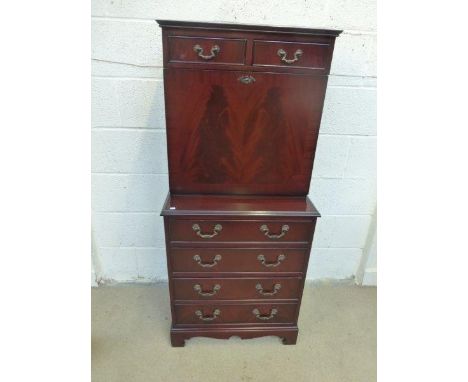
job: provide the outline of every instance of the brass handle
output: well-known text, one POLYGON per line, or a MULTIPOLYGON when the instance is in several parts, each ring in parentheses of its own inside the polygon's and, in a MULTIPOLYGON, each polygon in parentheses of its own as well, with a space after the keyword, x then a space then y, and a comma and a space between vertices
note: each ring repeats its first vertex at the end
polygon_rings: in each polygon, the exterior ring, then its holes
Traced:
POLYGON ((214 267, 222 258, 222 256, 218 254, 216 254, 212 262, 208 263, 203 263, 200 256, 198 255, 194 255, 193 258, 201 267, 214 267))
POLYGON ((264 255, 260 254, 257 258, 265 267, 276 267, 280 265, 282 261, 283 261, 287 258, 286 257, 284 254, 280 254, 277 258, 277 261, 273 263, 267 263, 264 255))
POLYGON ((211 48, 210 55, 204 55, 203 52, 203 48, 199 45, 198 44, 193 46, 193 50, 197 53, 199 57, 205 60, 210 60, 214 58, 220 51, 220 47, 217 45, 213 45, 211 48))
POLYGON ((281 229, 281 233, 279 234, 271 234, 269 233, 269 229, 267 225, 264 225, 260 226, 260 231, 262 231, 265 235, 266 236, 271 239, 278 239, 283 237, 289 231, 290 227, 287 225, 283 225, 281 229))
POLYGON ((294 54, 294 58, 292 59, 288 59, 286 58, 287 54, 285 50, 281 49, 280 48, 277 52, 277 54, 281 59, 281 61, 286 63, 287 64, 291 64, 299 60, 300 57, 302 56, 303 52, 301 49, 297 49, 294 54))
POLYGON ((196 292, 197 291, 200 296, 206 297, 210 297, 215 295, 221 288, 222 287, 218 284, 215 284, 213 287, 212 291, 208 292, 203 292, 201 285, 197 284, 195 284, 193 288, 196 292))
POLYGON ((249 75, 245 75, 238 78, 238 79, 241 83, 246 84, 250 84, 256 81, 256 80, 253 76, 249 75))
POLYGON ((279 311, 275 308, 271 309, 271 311, 269 315, 261 315, 259 310, 256 307, 252 312, 256 317, 257 319, 264 320, 269 320, 273 318, 278 312, 279 311))
POLYGON ((256 285, 256 289, 261 295, 266 296, 273 296, 277 294, 281 288, 281 284, 274 284, 273 289, 272 291, 264 291, 264 290, 261 284, 260 283, 256 285))
POLYGON ((205 234, 201 232, 201 229, 199 225, 197 224, 193 224, 192 228, 196 233, 199 237, 206 239, 206 238, 209 239, 214 237, 219 234, 219 233, 222 229, 222 225, 221 224, 217 224, 214 226, 213 233, 211 234, 205 234))
POLYGON ((201 310, 197 310, 195 311, 195 315, 199 317, 200 320, 205 321, 211 321, 215 320, 219 316, 221 312, 219 309, 215 309, 213 312, 213 313, 210 317, 209 315, 205 316, 203 314, 201 310))

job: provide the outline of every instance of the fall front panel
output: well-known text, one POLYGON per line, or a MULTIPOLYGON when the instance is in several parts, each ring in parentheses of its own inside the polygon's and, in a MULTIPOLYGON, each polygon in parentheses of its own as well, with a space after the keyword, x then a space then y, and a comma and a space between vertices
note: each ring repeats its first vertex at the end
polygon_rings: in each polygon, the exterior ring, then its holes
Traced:
POLYGON ((165 69, 166 115, 168 146, 170 188, 172 193, 215 193, 248 194, 303 195, 308 193, 326 86, 327 77, 276 73, 251 73, 240 71, 194 70, 188 69, 165 69))

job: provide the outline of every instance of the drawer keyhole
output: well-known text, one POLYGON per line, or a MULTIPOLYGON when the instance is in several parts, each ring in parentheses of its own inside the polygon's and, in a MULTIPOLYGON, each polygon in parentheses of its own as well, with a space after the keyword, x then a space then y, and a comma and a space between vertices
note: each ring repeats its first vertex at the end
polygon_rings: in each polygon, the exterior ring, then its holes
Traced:
POLYGON ((246 84, 250 84, 255 82, 256 80, 253 76, 249 75, 245 75, 238 78, 238 79, 241 83, 246 84))

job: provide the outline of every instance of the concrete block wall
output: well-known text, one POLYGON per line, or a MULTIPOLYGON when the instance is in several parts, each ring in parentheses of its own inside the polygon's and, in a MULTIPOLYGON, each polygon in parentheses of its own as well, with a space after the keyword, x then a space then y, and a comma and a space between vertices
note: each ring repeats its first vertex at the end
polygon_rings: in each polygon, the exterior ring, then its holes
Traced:
POLYGON ((318 222, 308 275, 310 279, 345 279, 354 277, 360 263, 375 205, 376 149, 376 1, 335 0, 299 1, 261 0, 257 1, 179 0, 92 0, 92 223, 94 272, 98 281, 150 281, 167 279, 163 225, 159 212, 168 189, 162 69, 161 32, 154 19, 169 19, 299 26, 342 29, 344 33, 337 39, 313 174, 310 196, 323 216, 318 222))

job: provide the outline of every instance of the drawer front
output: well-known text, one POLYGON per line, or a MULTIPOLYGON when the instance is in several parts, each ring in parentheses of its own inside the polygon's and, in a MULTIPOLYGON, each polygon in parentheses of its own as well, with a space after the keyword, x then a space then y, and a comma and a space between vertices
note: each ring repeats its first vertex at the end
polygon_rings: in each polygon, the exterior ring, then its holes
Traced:
POLYGON ((230 305, 217 304, 209 305, 175 305, 174 308, 176 320, 175 324, 191 324, 202 325, 225 324, 265 324, 294 323, 296 315, 297 304, 276 304, 272 303, 266 304, 262 303, 260 304, 230 305))
POLYGON ((331 46, 326 43, 302 43, 274 41, 254 41, 253 66, 276 66, 302 68, 327 71, 328 73, 332 52, 331 46))
POLYGON ((244 65, 245 61, 246 39, 209 38, 179 36, 168 36, 169 50, 169 62, 187 63, 232 64, 244 65))
POLYGON ((239 300, 244 299, 298 299, 300 290, 301 278, 297 277, 295 278, 176 278, 172 280, 174 288, 173 292, 175 300, 220 300, 224 299, 229 300, 235 299, 239 300))
POLYGON ((278 272, 303 272, 308 253, 308 248, 286 249, 267 249, 263 248, 249 249, 195 248, 169 248, 169 254, 173 272, 201 272, 205 273, 228 272, 254 272, 258 273, 265 272, 273 273, 278 272))
POLYGON ((171 222, 170 235, 170 240, 175 241, 218 242, 269 242, 273 243, 282 242, 308 242, 312 239, 313 222, 264 221, 218 220, 186 220, 178 219, 171 222))

